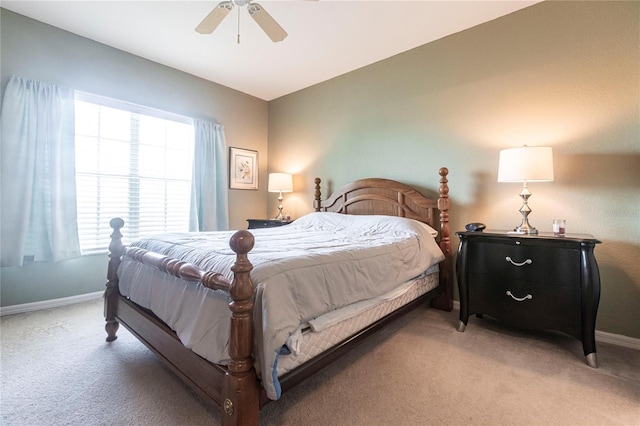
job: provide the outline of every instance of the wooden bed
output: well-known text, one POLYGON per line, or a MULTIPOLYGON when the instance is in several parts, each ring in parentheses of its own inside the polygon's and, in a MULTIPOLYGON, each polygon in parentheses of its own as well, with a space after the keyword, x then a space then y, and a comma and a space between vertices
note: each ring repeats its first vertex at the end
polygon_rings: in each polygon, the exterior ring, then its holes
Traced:
MULTIPOLYGON (((122 243, 121 229, 125 223, 117 217, 110 222, 112 228, 104 310, 108 343, 114 340, 120 323, 165 362, 167 366, 208 402, 220 407, 222 425, 258 425, 259 409, 269 401, 256 375, 252 356, 253 336, 253 322, 252 317, 254 287, 249 274, 252 268, 248 255, 254 244, 253 234, 245 230, 238 231, 231 237, 230 247, 236 254, 233 281, 212 272, 202 271, 190 264, 142 249, 125 247, 122 243), (151 312, 139 306, 120 294, 117 273, 121 258, 124 254, 182 279, 199 282, 206 287, 227 291, 233 301, 229 305, 231 318, 229 355, 232 359, 226 367, 211 363, 182 345, 175 333, 151 312)), ((324 201, 321 198, 320 179, 316 177, 314 209, 318 212, 335 212, 347 214, 378 214, 411 218, 424 222, 439 231, 438 243, 445 256, 439 267, 439 282, 438 287, 374 323, 290 372, 279 379, 283 393, 354 347, 365 338, 409 311, 430 301, 432 307, 449 311, 452 309, 453 274, 449 222, 448 169, 440 168, 439 198, 428 198, 405 184, 385 179, 364 179, 345 185, 324 201)))

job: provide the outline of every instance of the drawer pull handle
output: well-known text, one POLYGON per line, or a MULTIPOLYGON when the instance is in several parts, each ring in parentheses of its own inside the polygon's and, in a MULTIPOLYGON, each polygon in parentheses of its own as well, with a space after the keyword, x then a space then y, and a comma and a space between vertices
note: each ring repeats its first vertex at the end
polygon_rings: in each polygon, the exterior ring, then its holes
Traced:
POLYGON ((512 291, 507 291, 506 294, 516 301, 520 302, 524 301, 528 299, 530 300, 532 299, 532 295, 531 294, 527 294, 525 297, 519 298, 514 296, 511 292, 512 291))
POLYGON ((505 260, 509 262, 513 265, 519 267, 523 266, 527 264, 532 264, 532 260, 531 259, 527 259, 523 262, 519 263, 518 262, 514 262, 508 255, 505 260))

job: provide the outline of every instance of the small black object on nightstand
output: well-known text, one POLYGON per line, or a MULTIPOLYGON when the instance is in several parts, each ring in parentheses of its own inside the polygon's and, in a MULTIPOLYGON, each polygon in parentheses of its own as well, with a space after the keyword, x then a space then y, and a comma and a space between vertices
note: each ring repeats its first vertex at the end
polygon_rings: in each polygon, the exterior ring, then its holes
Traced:
POLYGON ((485 224, 477 222, 473 223, 470 223, 466 225, 465 224, 465 229, 470 232, 481 232, 486 228, 485 224))

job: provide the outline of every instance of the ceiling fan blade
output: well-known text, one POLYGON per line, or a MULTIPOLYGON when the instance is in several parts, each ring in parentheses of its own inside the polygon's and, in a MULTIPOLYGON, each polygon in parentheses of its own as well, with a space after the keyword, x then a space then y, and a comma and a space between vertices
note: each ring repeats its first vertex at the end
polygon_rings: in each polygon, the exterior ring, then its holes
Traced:
POLYGON ((249 3, 247 7, 250 15, 274 43, 284 40, 288 34, 267 12, 263 7, 256 3, 249 3))
POLYGON ((216 6, 201 22, 195 29, 195 31, 201 34, 211 34, 218 26, 223 20, 230 12, 234 6, 232 1, 223 1, 216 6))

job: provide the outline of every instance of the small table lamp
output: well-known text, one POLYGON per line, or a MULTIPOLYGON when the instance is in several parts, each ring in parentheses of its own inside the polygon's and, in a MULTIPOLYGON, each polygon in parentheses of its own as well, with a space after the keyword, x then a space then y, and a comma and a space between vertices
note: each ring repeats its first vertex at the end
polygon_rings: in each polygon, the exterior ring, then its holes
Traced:
POLYGON ((282 202, 283 200, 282 192, 293 192, 292 175, 288 173, 269 173, 268 192, 279 192, 279 198, 278 196, 279 204, 278 206, 279 212, 278 216, 274 219, 283 221, 284 219, 282 212, 283 208, 282 202))
POLYGON ((513 231, 529 234, 538 234, 537 229, 531 226, 528 221, 528 215, 531 211, 528 205, 528 199, 531 195, 527 187, 527 182, 536 182, 553 181, 554 177, 552 147, 525 147, 500 150, 498 178, 498 182, 523 182, 523 188, 519 196, 523 199, 523 204, 519 211, 522 216, 522 224, 513 231))

